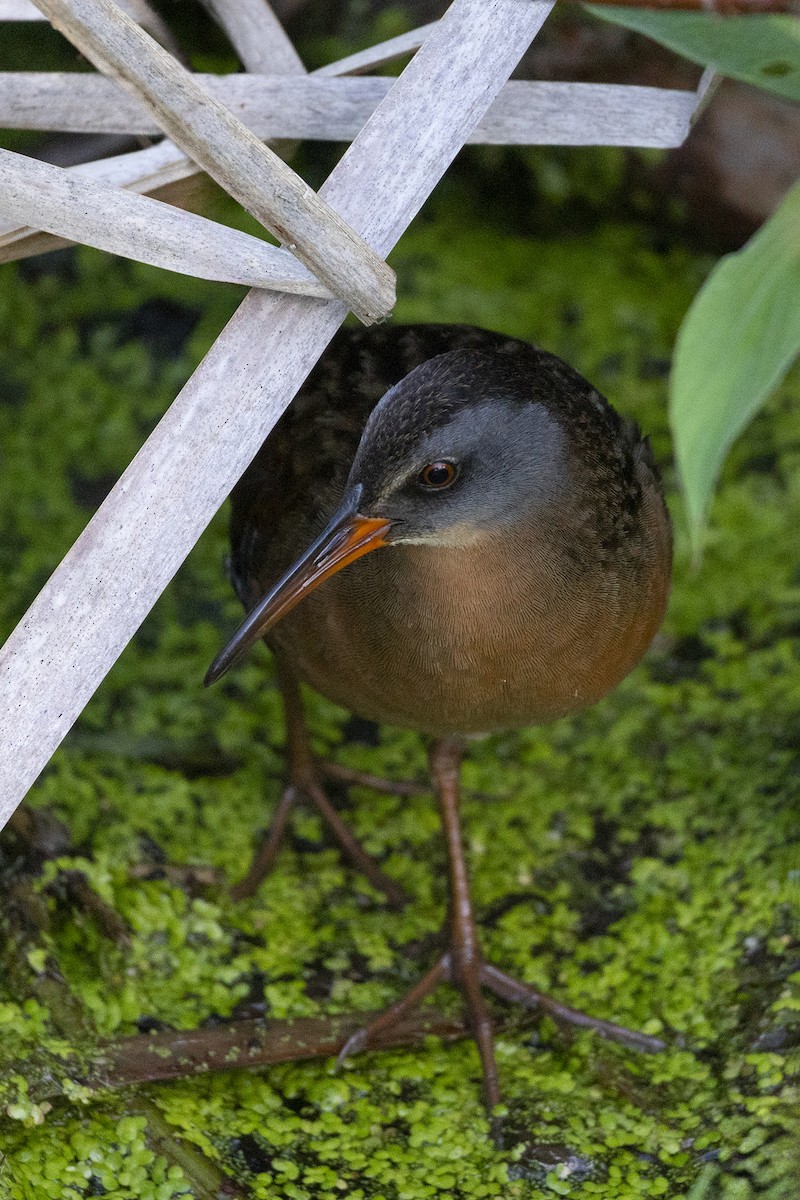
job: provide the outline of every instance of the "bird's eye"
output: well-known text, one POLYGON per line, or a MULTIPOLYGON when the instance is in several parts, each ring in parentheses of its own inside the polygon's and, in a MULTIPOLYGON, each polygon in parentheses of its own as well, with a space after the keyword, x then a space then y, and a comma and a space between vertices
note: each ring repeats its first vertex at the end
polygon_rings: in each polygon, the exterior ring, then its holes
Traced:
POLYGON ((418 483, 424 488, 430 490, 442 490, 450 486, 458 476, 459 470, 457 464, 444 460, 427 464, 418 475, 418 483))

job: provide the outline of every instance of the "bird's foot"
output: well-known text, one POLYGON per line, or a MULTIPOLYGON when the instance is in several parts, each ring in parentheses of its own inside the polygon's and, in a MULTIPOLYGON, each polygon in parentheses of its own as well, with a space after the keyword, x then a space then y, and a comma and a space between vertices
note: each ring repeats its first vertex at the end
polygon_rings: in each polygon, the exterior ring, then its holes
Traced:
POLYGON ((337 1058, 340 1064, 350 1055, 369 1048, 379 1034, 399 1023, 442 982, 448 982, 459 988, 465 998, 470 1027, 477 1043, 482 1063, 485 1098, 490 1114, 500 1098, 490 1019, 482 990, 486 988, 502 998, 532 1009, 538 1008, 559 1024, 591 1029, 601 1036, 640 1051, 657 1052, 665 1049, 665 1043, 659 1039, 600 1018, 593 1017, 562 1003, 513 977, 477 956, 467 960, 455 948, 446 952, 422 978, 400 999, 348 1039, 337 1058))
POLYGON ((432 745, 430 759, 435 790, 438 797, 449 861, 450 902, 446 952, 408 993, 348 1039, 339 1056, 340 1062, 350 1054, 369 1047, 375 1039, 400 1021, 442 982, 449 982, 459 988, 465 1000, 469 1025, 481 1058, 485 1098, 490 1114, 499 1102, 500 1097, 490 1015, 484 994, 486 988, 504 999, 539 1009, 560 1023, 591 1029, 600 1035, 637 1049, 654 1052, 665 1048, 660 1040, 575 1010, 507 974, 484 959, 473 911, 458 815, 462 745, 458 739, 444 738, 432 745))
MULTIPOLYGON (((255 854, 247 874, 231 891, 233 898, 239 900, 251 897, 272 869, 284 839, 290 815, 296 803, 305 800, 313 804, 351 864, 363 874, 374 888, 384 894, 391 906, 399 908, 407 903, 408 897, 400 885, 383 871, 379 864, 364 848, 330 801, 320 781, 319 775, 324 773, 331 777, 330 764, 323 765, 312 762, 298 772, 284 791, 270 826, 255 854)), ((340 777, 340 782, 362 782, 360 777, 348 780, 340 777)), ((365 782, 373 778, 367 775, 365 782)))

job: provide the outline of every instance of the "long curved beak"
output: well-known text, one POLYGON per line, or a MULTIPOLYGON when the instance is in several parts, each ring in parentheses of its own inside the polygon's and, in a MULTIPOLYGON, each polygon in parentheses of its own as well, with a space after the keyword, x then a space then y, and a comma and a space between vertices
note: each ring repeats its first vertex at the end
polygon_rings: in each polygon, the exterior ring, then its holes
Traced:
POLYGON ((349 492, 329 523, 316 540, 251 611, 209 668, 204 681, 207 686, 217 681, 261 638, 283 617, 312 591, 336 572, 365 554, 386 544, 386 536, 392 524, 386 519, 365 517, 357 512, 362 489, 359 485, 349 492))

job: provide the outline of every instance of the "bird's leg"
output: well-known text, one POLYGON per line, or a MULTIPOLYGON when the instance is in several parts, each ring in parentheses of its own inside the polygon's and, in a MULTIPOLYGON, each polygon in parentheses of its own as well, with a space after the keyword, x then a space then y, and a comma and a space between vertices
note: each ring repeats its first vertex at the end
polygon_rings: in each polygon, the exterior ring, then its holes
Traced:
POLYGON ((450 979, 463 993, 467 1007, 470 1026, 479 1050, 483 1071, 485 1099, 490 1111, 499 1101, 499 1089, 493 1042, 491 1021, 481 987, 482 955, 472 905, 459 819, 460 778, 463 744, 455 739, 445 738, 434 743, 430 756, 431 771, 440 811, 447 849, 449 873, 450 979))
POLYGON ((271 825, 256 853, 245 878, 231 890, 235 900, 252 896, 273 866, 283 840, 292 808, 300 799, 305 798, 315 806, 344 853, 378 891, 382 891, 393 906, 402 906, 408 899, 398 883, 388 876, 362 846, 332 804, 320 782, 320 774, 312 751, 297 678, 281 655, 276 655, 277 681, 283 702, 286 722, 286 748, 289 782, 283 793, 271 825))
POLYGON ((460 765, 463 754, 463 744, 455 738, 443 738, 434 743, 430 756, 431 772, 441 814, 449 862, 449 949, 408 993, 368 1025, 350 1038, 340 1053, 340 1061, 350 1054, 367 1047, 376 1034, 399 1020, 442 982, 449 981, 461 990, 466 1002, 471 1030, 477 1044, 483 1068, 485 1097, 489 1110, 499 1102, 499 1090, 490 1019, 481 988, 482 959, 470 895, 459 822, 460 765))
POLYGON ((516 979, 484 960, 479 942, 470 893, 459 820, 460 769, 464 746, 456 739, 444 738, 433 744, 430 758, 433 781, 440 809, 448 856, 449 874, 449 949, 406 995, 348 1040, 339 1055, 340 1062, 350 1054, 369 1047, 372 1038, 402 1018, 442 982, 448 981, 460 989, 466 1001, 470 1027, 479 1050, 483 1071, 485 1097, 490 1111, 499 1101, 499 1089, 490 1018, 481 987, 486 987, 502 998, 549 1014, 557 1023, 592 1029, 600 1035, 639 1050, 654 1052, 664 1049, 665 1044, 658 1039, 580 1012, 516 979))

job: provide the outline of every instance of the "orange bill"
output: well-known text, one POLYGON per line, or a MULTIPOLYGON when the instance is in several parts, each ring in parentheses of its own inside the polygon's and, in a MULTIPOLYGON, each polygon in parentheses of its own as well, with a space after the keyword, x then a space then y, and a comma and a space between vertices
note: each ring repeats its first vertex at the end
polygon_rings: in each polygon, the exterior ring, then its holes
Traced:
POLYGON ((205 677, 206 686, 218 681, 266 633, 312 591, 335 573, 365 554, 386 544, 386 536, 392 524, 386 519, 361 516, 356 507, 361 491, 359 486, 356 493, 348 496, 318 538, 250 612, 228 643, 211 665, 205 677))

